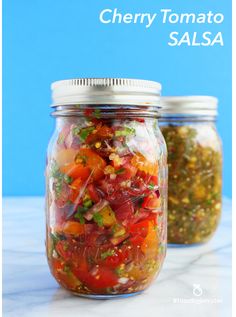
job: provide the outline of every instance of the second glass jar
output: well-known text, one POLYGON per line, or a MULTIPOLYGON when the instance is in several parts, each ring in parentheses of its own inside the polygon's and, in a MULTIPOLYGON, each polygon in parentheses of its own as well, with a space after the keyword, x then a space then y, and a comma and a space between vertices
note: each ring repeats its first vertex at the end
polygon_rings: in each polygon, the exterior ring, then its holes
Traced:
POLYGON ((221 214, 222 164, 222 157, 221 142, 216 129, 215 123, 217 112, 217 99, 213 97, 203 96, 191 96, 187 97, 162 97, 162 116, 160 122, 161 129, 167 145, 168 153, 168 170, 169 174, 168 187, 168 244, 189 245, 201 243, 208 241, 214 233, 218 225, 221 214))

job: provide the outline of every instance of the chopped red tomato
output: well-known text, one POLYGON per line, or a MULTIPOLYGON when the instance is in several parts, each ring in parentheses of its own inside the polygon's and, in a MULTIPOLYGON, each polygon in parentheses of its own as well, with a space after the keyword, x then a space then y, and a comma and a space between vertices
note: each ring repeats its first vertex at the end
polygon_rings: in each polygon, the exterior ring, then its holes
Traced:
POLYGON ((136 236, 137 235, 141 237, 144 237, 145 238, 148 232, 148 229, 149 221, 145 220, 134 224, 130 226, 130 230, 129 231, 132 236, 136 236))
POLYGON ((151 176, 151 178, 149 180, 150 183, 148 184, 151 185, 157 186, 158 184, 158 176, 151 176))
POLYGON ((116 170, 117 175, 116 182, 121 181, 125 181, 129 180, 134 177, 137 171, 137 168, 133 166, 129 163, 123 164, 121 168, 116 170))
POLYGON ((77 200, 79 199, 80 191, 83 185, 82 180, 79 178, 77 178, 77 179, 73 181, 70 185, 70 188, 71 192, 70 190, 69 200, 74 203, 75 202, 79 203, 78 202, 77 200))
POLYGON ((141 246, 144 241, 144 237, 143 237, 139 235, 135 235, 137 236, 132 236, 129 240, 133 246, 141 246))
POLYGON ((130 231, 129 231, 131 235, 130 241, 132 245, 140 247, 143 243, 148 233, 149 223, 149 221, 147 220, 145 220, 138 223, 136 223, 130 226, 130 231))
POLYGON ((99 194, 97 190, 93 184, 89 184, 87 187, 87 190, 90 197, 93 202, 96 203, 100 201, 100 199, 101 199, 99 194))
POLYGON ((105 139, 109 139, 113 136, 113 132, 112 129, 105 125, 103 125, 98 127, 97 127, 95 131, 89 135, 88 136, 86 139, 86 143, 91 144, 91 143, 95 143, 96 141, 100 141, 99 142, 105 139))
POLYGON ((113 205, 113 206, 116 216, 116 218, 120 221, 126 220, 131 220, 134 214, 134 207, 132 202, 130 201, 132 200, 126 200, 128 201, 124 201, 119 204, 119 201, 117 204, 114 200, 113 205))
POLYGON ((62 259, 52 258, 52 265, 53 269, 57 271, 62 270, 64 269, 65 263, 62 261, 60 260, 62 259))
POLYGON ((102 253, 102 256, 105 255, 105 259, 103 259, 101 258, 100 262, 101 264, 110 268, 115 268, 121 264, 126 262, 127 259, 129 255, 129 250, 126 248, 122 248, 114 250, 114 249, 110 251, 110 255, 109 252, 109 251, 102 253), (108 254, 107 256, 106 256, 106 252, 108 254))
POLYGON ((58 254, 66 261, 70 259, 71 255, 71 251, 69 249, 69 245, 67 241, 61 240, 59 241, 58 241, 55 248, 58 254))
POLYGON ((144 198, 142 205, 143 208, 149 209, 153 210, 154 209, 158 209, 156 208, 160 207, 160 199, 159 201, 157 194, 155 193, 153 193, 148 196, 144 198))
POLYGON ((73 271, 74 273, 77 277, 85 286, 93 291, 101 290, 102 289, 115 286, 118 282, 118 278, 116 274, 111 269, 104 267, 96 267, 93 269, 89 271, 87 269, 79 267, 80 268, 75 268, 73 271))

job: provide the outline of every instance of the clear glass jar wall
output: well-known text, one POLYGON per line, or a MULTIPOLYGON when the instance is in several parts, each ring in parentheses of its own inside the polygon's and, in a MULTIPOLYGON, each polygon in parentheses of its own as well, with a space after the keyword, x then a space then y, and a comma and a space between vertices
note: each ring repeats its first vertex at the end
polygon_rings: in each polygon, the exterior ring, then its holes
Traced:
POLYGON ((167 199, 166 194, 167 178, 166 147, 156 119, 157 111, 152 107, 132 105, 75 104, 68 106, 56 106, 54 114, 56 121, 56 129, 49 145, 46 171, 47 185, 47 205, 46 209, 47 225, 47 237, 46 241, 48 262, 52 273, 60 285, 78 295, 94 297, 102 297, 123 296, 140 292, 148 286, 160 270, 166 253, 166 207, 167 199))
POLYGON ((222 155, 221 142, 217 132, 215 124, 217 99, 209 97, 189 97, 169 98, 167 97, 163 99, 163 112, 160 124, 167 146, 168 152, 168 172, 169 176, 168 187, 168 243, 173 244, 183 244, 187 245, 206 242, 212 237, 218 225, 221 213, 222 166, 222 155))

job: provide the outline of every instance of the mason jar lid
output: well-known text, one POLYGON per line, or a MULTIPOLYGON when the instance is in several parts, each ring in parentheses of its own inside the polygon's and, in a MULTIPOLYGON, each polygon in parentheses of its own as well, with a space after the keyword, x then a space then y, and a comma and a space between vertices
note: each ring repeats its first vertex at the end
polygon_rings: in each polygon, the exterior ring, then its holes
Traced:
POLYGON ((157 82, 137 79, 113 78, 77 78, 75 79, 64 80, 55 82, 51 84, 52 93, 53 107, 65 105, 84 104, 114 104, 137 105, 148 105, 159 106, 160 100, 161 84, 157 82))
POLYGON ((217 113, 218 100, 216 97, 210 96, 165 96, 161 98, 161 116, 163 117, 167 116, 180 115, 194 115, 213 116, 217 116, 218 112, 217 113))

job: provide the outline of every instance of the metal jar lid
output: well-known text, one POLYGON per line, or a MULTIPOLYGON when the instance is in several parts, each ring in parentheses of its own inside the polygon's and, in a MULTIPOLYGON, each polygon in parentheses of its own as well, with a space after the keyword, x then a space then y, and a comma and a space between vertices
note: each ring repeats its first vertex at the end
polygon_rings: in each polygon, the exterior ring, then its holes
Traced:
POLYGON ((160 100, 161 84, 157 82, 144 80, 119 78, 77 78, 75 79, 64 80, 55 82, 51 84, 52 93, 53 107, 65 105, 84 104, 113 104, 136 105, 148 105, 159 106, 160 100))
POLYGON ((171 96, 165 97, 161 97, 161 116, 163 117, 167 116, 180 115, 196 115, 213 116, 217 116, 218 112, 217 113, 218 100, 216 97, 210 96, 171 96))

